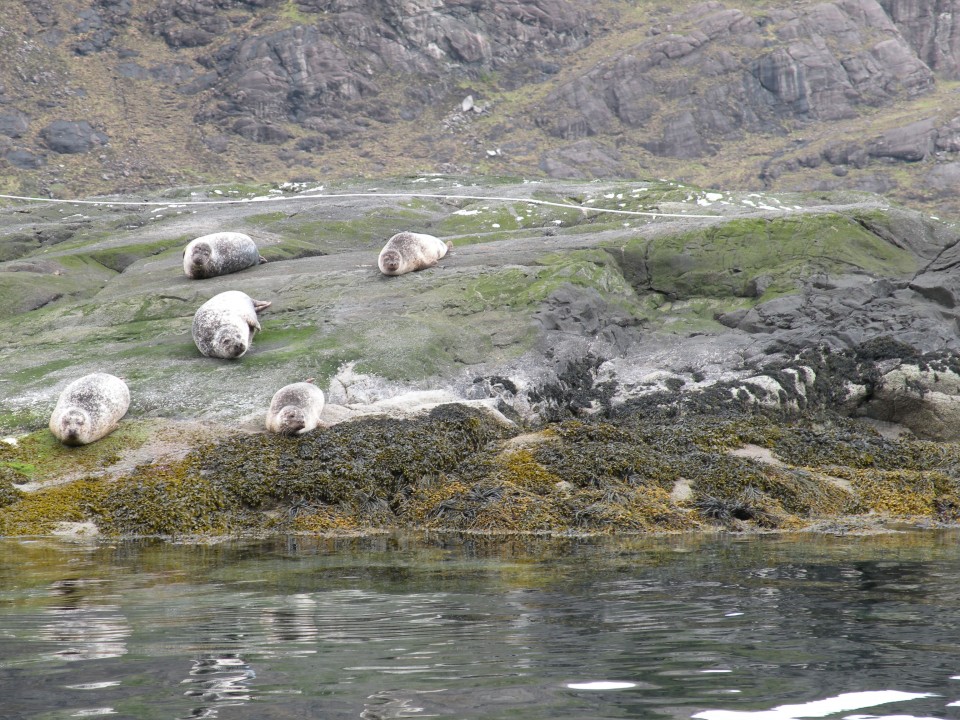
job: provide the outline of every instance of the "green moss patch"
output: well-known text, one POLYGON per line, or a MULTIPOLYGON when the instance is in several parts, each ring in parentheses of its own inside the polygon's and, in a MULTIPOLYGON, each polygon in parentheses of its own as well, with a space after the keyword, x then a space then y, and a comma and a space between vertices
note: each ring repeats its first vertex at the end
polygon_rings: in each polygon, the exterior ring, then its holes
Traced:
POLYGON ((59 442, 46 427, 19 438, 17 444, 12 446, 4 445, 4 451, 0 458, 0 464, 16 469, 28 480, 42 482, 60 479, 65 473, 76 474, 102 472, 119 461, 124 454, 142 446, 150 437, 150 425, 136 422, 121 421, 120 427, 108 436, 92 444, 75 447, 66 446, 59 442))
POLYGON ((193 238, 184 236, 150 243, 135 243, 114 247, 99 249, 89 253, 89 257, 98 263, 116 272, 122 272, 132 264, 144 258, 157 255, 174 249, 181 250, 193 238))
POLYGON ((795 291, 798 279, 820 273, 834 274, 860 270, 882 276, 899 277, 916 271, 916 261, 909 252, 888 242, 852 218, 836 213, 825 213, 770 219, 757 218, 732 220, 688 233, 649 240, 642 238, 626 243, 615 255, 622 262, 625 276, 639 289, 656 291, 677 299, 696 297, 770 297, 775 294, 795 291))

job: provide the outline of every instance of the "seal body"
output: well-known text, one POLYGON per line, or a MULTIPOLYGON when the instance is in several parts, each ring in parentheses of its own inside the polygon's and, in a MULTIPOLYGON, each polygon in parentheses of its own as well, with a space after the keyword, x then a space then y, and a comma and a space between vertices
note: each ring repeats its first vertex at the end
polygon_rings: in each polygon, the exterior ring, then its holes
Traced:
POLYGON ((381 272, 386 275, 399 275, 435 266, 447 253, 451 244, 431 235, 408 232, 400 232, 391 237, 379 254, 378 265, 381 272))
POLYGON ((54 436, 64 444, 75 446, 91 443, 106 436, 118 427, 119 420, 126 414, 130 403, 129 389, 124 381, 117 377, 106 373, 93 373, 73 381, 61 392, 50 419, 49 427, 54 436))
POLYGON ((204 356, 229 359, 239 358, 246 353, 250 346, 255 332, 261 329, 256 313, 270 306, 271 302, 254 300, 241 291, 226 291, 215 296, 202 305, 195 313, 192 325, 192 337, 197 347, 204 356))
POLYGON ((266 420, 266 427, 268 431, 290 436, 307 433, 317 427, 325 401, 323 392, 310 382, 298 382, 283 387, 275 393, 270 404, 266 420))
POLYGON ((255 243, 248 235, 235 232, 220 232, 199 237, 188 243, 183 252, 183 268, 186 276, 195 279, 205 279, 236 272, 266 261, 259 253, 255 243))

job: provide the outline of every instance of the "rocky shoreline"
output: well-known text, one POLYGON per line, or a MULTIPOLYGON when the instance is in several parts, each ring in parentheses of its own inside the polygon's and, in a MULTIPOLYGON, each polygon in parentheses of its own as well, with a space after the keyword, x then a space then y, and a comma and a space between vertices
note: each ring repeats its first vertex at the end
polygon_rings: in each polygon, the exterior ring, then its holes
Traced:
POLYGON ((960 512, 958 320, 956 227, 868 195, 766 195, 713 192, 662 181, 567 183, 423 176, 376 185, 192 188, 136 199, 153 205, 120 205, 133 198, 101 198, 93 205, 16 204, 0 209, 2 326, 0 443, 0 535, 26 535, 87 530, 110 536, 378 532, 394 528, 478 532, 599 533, 801 529, 857 531, 905 521, 927 525, 954 524, 960 512), (57 393, 70 379, 98 370, 123 376, 131 390, 131 410, 118 431, 90 447, 61 447, 44 428, 57 393), (202 358, 189 338, 190 316, 206 298, 233 287, 273 303, 249 353, 235 362, 202 358), (222 229, 249 233, 269 263, 229 276, 194 282, 184 277, 178 260, 191 238, 222 229), (294 440, 265 434, 262 420, 273 391, 311 376, 327 395, 322 428, 294 440), (453 252, 435 268, 390 279, 377 273, 376 254, 393 231, 424 231, 453 242, 453 252))

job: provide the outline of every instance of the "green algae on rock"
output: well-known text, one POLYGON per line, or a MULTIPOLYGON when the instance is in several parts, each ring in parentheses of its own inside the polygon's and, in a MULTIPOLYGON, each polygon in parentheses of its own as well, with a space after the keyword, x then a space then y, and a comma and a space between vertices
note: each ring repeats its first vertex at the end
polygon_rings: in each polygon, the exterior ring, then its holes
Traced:
POLYGON ((23 217, 0 210, 0 246, 10 236, 9 260, 0 263, 0 299, 26 294, 0 312, 1 431, 29 434, 0 455, 0 533, 48 533, 60 523, 94 522, 105 535, 162 535, 285 532, 371 532, 394 528, 551 533, 680 531, 695 528, 782 529, 871 512, 952 522, 958 511, 954 445, 883 437, 843 414, 869 414, 884 377, 912 362, 919 401, 960 366, 952 355, 960 340, 947 302, 954 292, 942 251, 952 242, 950 227, 872 198, 761 208, 745 203, 698 205, 699 191, 670 183, 529 183, 503 178, 486 191, 449 178, 432 178, 430 188, 445 197, 416 197, 418 178, 389 183, 384 197, 359 181, 346 198, 295 198, 276 188, 240 189, 297 205, 244 204, 179 207, 187 191, 162 196, 171 206, 147 214, 96 206, 67 232, 55 232, 62 214, 38 204, 26 210, 47 242, 26 242, 23 217), (263 414, 276 388, 311 377, 346 407, 427 389, 494 405, 517 424, 512 427, 465 406, 449 405, 415 417, 365 417, 290 439, 263 435, 263 414), (130 414, 115 434, 83 452, 66 453, 43 431, 58 388, 74 377, 97 369, 125 377, 133 397, 130 414), (272 303, 255 347, 237 364, 200 358, 188 335, 192 314, 208 297, 235 287, 272 303), (250 232, 271 262, 227 277, 195 282, 182 277, 179 249, 189 238, 221 229, 250 232), (390 234, 400 230, 424 231, 453 240, 454 250, 438 267, 398 278, 381 277, 375 255, 390 234), (209 433, 173 440, 176 452, 154 452, 153 436, 189 422, 208 424, 209 433), (645 215, 603 215, 604 209, 645 215))

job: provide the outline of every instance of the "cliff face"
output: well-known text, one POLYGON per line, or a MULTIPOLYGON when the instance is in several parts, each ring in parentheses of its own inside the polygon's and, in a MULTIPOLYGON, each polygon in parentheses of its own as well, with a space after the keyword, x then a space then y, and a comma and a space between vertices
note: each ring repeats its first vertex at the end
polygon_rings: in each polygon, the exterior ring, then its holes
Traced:
POLYGON ((564 0, 386 0, 76 0, 65 2, 11 0, 0 29, 0 48, 9 60, 0 67, 0 160, 8 192, 74 195, 224 178, 277 181, 352 176, 394 176, 423 170, 585 178, 668 176, 725 188, 814 189, 858 188, 954 211, 953 189, 960 174, 960 101, 952 91, 960 73, 958 2, 849 0, 818 3, 677 2, 668 9, 614 0, 586 4, 564 0))

